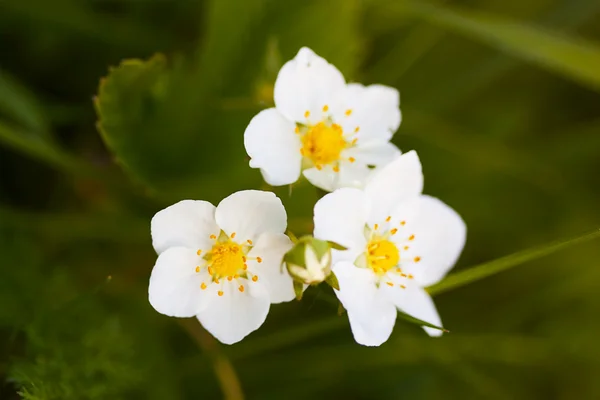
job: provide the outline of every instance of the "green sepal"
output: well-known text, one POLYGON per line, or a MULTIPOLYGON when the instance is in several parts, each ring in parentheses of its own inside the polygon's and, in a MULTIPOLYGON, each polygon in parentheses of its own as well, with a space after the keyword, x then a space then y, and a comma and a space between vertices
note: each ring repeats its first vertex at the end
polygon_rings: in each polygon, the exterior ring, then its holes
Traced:
POLYGON ((330 246, 333 249, 343 251, 348 249, 348 248, 337 243, 332 241, 327 241, 327 242, 330 246))
POLYGON ((325 281, 328 284, 334 289, 339 291, 340 289, 338 280, 336 276, 332 271, 326 278, 325 281))
POLYGON ((301 300, 303 295, 304 285, 301 283, 294 280, 293 282, 293 286, 296 297, 297 300, 301 300))
POLYGON ((221 229, 218 237, 217 240, 218 243, 224 243, 229 241, 230 240, 228 235, 222 230, 221 229))

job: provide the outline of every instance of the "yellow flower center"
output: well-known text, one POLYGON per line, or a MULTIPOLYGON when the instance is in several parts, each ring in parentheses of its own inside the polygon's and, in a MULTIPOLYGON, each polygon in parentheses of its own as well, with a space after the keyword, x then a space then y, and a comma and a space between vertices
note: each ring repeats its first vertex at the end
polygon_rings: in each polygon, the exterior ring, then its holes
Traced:
POLYGON ((394 243, 388 240, 379 238, 375 238, 370 240, 367 246, 367 264, 374 272, 380 275, 384 275, 391 269, 398 265, 400 260, 400 254, 398 249, 394 243))
POLYGON ((343 139, 343 131, 340 125, 336 124, 329 125, 324 122, 320 122, 310 128, 302 137, 302 145, 301 154, 312 161, 317 167, 339 161, 342 150, 347 146, 347 142, 343 139))
POLYGON ((241 245, 232 241, 228 241, 223 243, 216 243, 209 252, 210 256, 209 273, 215 277, 228 277, 237 275, 245 268, 245 259, 244 252, 241 245))

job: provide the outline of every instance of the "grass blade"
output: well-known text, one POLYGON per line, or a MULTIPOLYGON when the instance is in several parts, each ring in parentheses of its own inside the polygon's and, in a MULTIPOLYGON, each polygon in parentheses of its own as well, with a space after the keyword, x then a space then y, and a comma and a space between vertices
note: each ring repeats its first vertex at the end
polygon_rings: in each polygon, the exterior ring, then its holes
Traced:
POLYGON ((428 292, 432 295, 436 295, 456 288, 498 273, 532 260, 546 256, 558 251, 574 245, 595 239, 600 237, 600 228, 596 230, 574 238, 558 241, 535 248, 529 249, 490 261, 460 272, 456 273, 450 275, 440 282, 428 288, 428 292))
POLYGON ((463 11, 416 2, 409 1, 403 4, 403 10, 416 17, 443 28, 445 28, 508 52, 544 68, 555 72, 600 91, 600 47, 597 43, 548 31, 540 27, 530 26, 516 21, 478 12, 463 11))

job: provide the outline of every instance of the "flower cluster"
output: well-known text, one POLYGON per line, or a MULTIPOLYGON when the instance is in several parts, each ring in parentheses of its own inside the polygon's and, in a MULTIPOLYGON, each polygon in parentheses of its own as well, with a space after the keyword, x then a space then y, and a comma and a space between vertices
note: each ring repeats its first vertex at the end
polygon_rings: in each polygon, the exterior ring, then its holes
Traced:
POLYGON ((465 242, 466 227, 459 215, 441 201, 422 194, 423 178, 420 161, 414 150, 402 155, 390 141, 401 122, 398 90, 380 85, 348 84, 336 68, 307 48, 301 48, 296 57, 281 68, 274 86, 275 107, 262 111, 251 120, 244 134, 244 142, 252 168, 259 168, 265 181, 274 186, 292 184, 303 176, 316 187, 331 192, 320 199, 314 207, 314 233, 299 239, 286 235, 287 215, 280 199, 270 192, 251 190, 234 193, 215 206, 205 201, 184 200, 158 212, 151 221, 152 241, 158 257, 150 278, 149 302, 159 313, 176 317, 196 317, 205 329, 223 343, 231 344, 239 341, 262 325, 272 304, 299 299, 308 286, 328 282, 346 310, 355 340, 362 345, 377 346, 389 339, 399 310, 431 326, 423 328, 431 335, 440 335, 441 319, 425 288, 441 280, 458 259, 465 242))

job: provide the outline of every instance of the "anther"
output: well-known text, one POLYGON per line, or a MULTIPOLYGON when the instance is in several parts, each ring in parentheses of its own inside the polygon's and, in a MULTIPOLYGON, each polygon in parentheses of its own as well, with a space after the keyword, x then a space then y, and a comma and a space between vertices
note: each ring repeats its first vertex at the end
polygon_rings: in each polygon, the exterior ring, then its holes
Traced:
POLYGON ((349 157, 349 162, 354 163, 356 160, 354 157, 349 157))
POLYGON ((385 221, 388 222, 391 220, 391 216, 388 216, 385 221))
POLYGON ((351 145, 355 145, 357 143, 358 139, 359 138, 354 138, 351 143, 351 145))
POLYGON ((295 133, 299 133, 300 129, 297 125, 295 128, 295 133))
POLYGON ((350 116, 352 113, 352 109, 348 109, 345 111, 345 115, 347 116, 350 116))
POLYGON ((379 225, 378 224, 374 224, 374 230, 378 230, 379 225))
POLYGON ((208 271, 210 275, 214 275, 214 272, 213 268, 209 266, 208 269, 208 271))
POLYGON ((242 285, 240 285, 238 289, 240 292, 244 292, 244 286, 242 285))
POLYGON ((340 169, 338 165, 336 165, 333 167, 333 171, 337 173, 339 173, 340 169))
POLYGON ((243 270, 247 270, 248 267, 247 264, 244 264, 243 266, 243 270))
POLYGON ((211 236, 210 234, 210 239, 214 240, 215 239, 217 238, 216 235, 212 234, 211 236))
POLYGON ((414 262, 419 262, 421 259, 422 258, 418 256, 414 258, 414 262))
POLYGON ((228 276, 227 279, 228 281, 232 281, 233 277, 232 276, 228 276))
POLYGON ((242 256, 242 260, 245 264, 247 260, 248 259, 244 256, 242 256))
POLYGON ((406 289, 406 286, 404 285, 400 285, 400 288, 405 289, 406 289))
POLYGON ((252 240, 248 239, 247 242, 250 246, 251 245, 253 244, 252 240))
POLYGON ((358 133, 360 131, 360 127, 358 126, 357 126, 354 131, 356 133, 358 133))
POLYGON ((411 235, 408 239, 410 241, 414 240, 415 239, 415 235, 411 235))
POLYGON ((316 165, 317 170, 322 170, 322 166, 320 165, 316 165))
POLYGON ((327 112, 329 108, 328 105, 324 105, 322 110, 324 111, 322 112, 327 112))
POLYGON ((197 255, 200 256, 202 252, 202 250, 200 249, 198 250, 197 251, 197 255))
POLYGON ((411 274, 408 274, 408 279, 412 279, 415 277, 411 274))
POLYGON ((391 282, 386 282, 387 285, 391 287, 393 287, 393 283, 391 282))
POLYGON ((252 278, 252 280, 253 282, 257 282, 258 280, 258 275, 254 275, 252 278))
POLYGON ((310 111, 306 110, 308 111, 305 111, 304 116, 306 118, 308 118, 310 115, 310 111))
POLYGON ((201 272, 200 271, 200 267, 198 266, 196 266, 195 271, 197 273, 201 272))
POLYGON ((397 228, 393 228, 390 232, 393 236, 394 235, 396 234, 398 230, 397 228))
POLYGON ((204 290, 208 287, 207 286, 203 281, 202 284, 200 286, 202 290, 204 290))
POLYGON ((235 274, 234 277, 234 279, 238 279, 239 278, 239 274, 235 274))
POLYGON ((223 294, 223 291, 218 291, 218 296, 223 296, 224 292, 223 294))
POLYGON ((236 234, 236 232, 232 232, 231 236, 230 236, 232 239, 235 238, 236 234))
POLYGON ((262 258, 260 257, 256 257, 256 261, 259 263, 262 263, 262 258))
POLYGON ((404 250, 406 251, 409 250, 409 246, 404 246, 403 249, 404 250))

